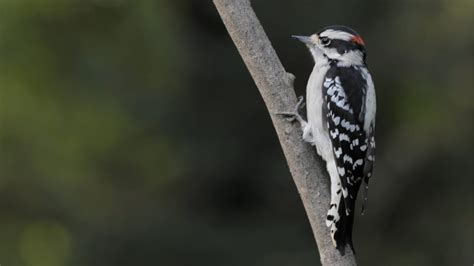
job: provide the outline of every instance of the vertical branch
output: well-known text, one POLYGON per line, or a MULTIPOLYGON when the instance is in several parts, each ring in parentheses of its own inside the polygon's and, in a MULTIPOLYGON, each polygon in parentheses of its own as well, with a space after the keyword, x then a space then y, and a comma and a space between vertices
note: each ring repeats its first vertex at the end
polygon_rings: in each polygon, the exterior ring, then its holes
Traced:
POLYGON ((249 0, 213 0, 216 7, 231 37, 256 84, 269 112, 290 170, 306 211, 318 247, 322 265, 356 265, 355 258, 350 248, 346 249, 346 255, 341 256, 332 243, 329 231, 325 224, 325 217, 330 202, 329 181, 323 161, 317 156, 313 147, 303 141, 300 127, 294 123, 289 123, 283 118, 274 113, 292 110, 296 104, 296 98, 293 86, 294 75, 286 72, 253 10, 249 0))

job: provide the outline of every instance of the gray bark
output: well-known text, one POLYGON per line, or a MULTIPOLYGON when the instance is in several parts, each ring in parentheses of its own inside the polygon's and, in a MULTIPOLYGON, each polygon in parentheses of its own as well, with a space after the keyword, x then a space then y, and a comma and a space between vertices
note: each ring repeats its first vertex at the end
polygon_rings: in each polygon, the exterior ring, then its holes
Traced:
POLYGON ((346 248, 346 253, 343 257, 335 248, 332 243, 329 230, 324 223, 330 200, 330 182, 325 167, 325 163, 316 155, 315 148, 302 140, 302 133, 300 127, 297 123, 290 123, 283 117, 275 113, 293 110, 297 101, 293 86, 294 76, 286 72, 253 10, 249 0, 213 0, 216 7, 231 37, 257 86, 269 112, 290 170, 306 211, 318 247, 322 265, 356 265, 355 258, 350 248, 346 248))

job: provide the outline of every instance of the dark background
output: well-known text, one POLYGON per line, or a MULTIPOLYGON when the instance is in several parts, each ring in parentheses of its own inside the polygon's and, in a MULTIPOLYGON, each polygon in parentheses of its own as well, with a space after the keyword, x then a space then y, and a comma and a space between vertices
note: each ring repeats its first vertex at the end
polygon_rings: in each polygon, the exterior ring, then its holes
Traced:
MULTIPOLYGON (((262 99, 224 28, 211 1, 115 0, 2 0, 0 8, 0 264, 6 266, 114 265, 319 265, 318 254, 308 222, 262 99)), ((474 262, 473 202, 473 98, 474 0, 333 1, 279 1, 254 1, 254 8, 286 69, 296 75, 297 94, 302 95, 312 67, 312 59, 304 46, 289 37, 293 34, 311 34, 328 25, 343 24, 354 28, 364 37, 368 51, 368 63, 377 88, 377 159, 366 215, 356 217, 354 240, 360 265, 470 265, 474 262)))

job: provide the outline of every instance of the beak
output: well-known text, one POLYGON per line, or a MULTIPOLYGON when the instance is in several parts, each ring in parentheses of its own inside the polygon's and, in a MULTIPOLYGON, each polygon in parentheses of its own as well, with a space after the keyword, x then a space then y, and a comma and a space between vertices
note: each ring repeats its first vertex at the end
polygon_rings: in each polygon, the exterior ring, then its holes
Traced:
POLYGON ((296 35, 292 35, 292 38, 294 38, 308 45, 312 45, 313 44, 311 38, 308 36, 302 36, 296 35))

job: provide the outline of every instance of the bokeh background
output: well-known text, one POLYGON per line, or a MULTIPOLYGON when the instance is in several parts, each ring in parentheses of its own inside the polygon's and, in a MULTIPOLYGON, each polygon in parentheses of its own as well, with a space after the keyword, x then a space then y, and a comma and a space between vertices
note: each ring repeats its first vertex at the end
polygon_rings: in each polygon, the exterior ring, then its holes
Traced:
MULTIPOLYGON (((319 260, 311 230, 263 102, 210 1, 157 0, 2 0, 0 6, 0 260, 1 266, 123 265, 319 265, 319 260)), ((376 168, 371 184, 368 213, 356 218, 354 237, 359 265, 471 265, 474 261, 473 167, 474 55, 474 0, 332 1, 254 1, 254 8, 287 70, 296 75, 297 94, 302 95, 313 62, 304 46, 289 37, 293 34, 311 34, 330 24, 343 24, 355 28, 365 39, 368 49, 368 63, 376 84, 378 101, 377 134, 378 147, 376 168)))

